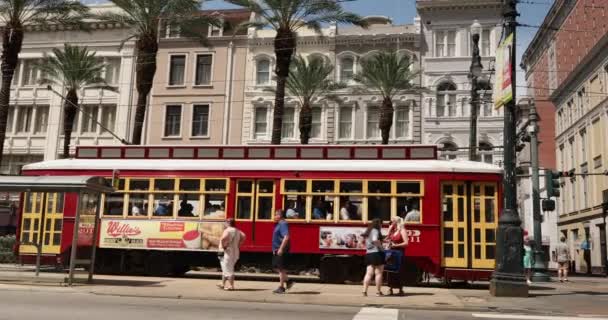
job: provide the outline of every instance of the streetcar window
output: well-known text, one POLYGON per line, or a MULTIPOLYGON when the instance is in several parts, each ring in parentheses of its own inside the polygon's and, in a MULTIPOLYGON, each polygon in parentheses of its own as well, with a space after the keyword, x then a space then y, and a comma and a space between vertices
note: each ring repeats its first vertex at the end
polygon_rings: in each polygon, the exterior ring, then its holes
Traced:
POLYGON ((57 193, 57 200, 55 210, 56 213, 63 213, 64 211, 64 193, 57 193))
POLYGON ((341 196, 340 199, 340 204, 339 217, 340 221, 361 221, 363 217, 362 206, 362 197, 356 196, 341 196))
POLYGON ((273 193, 274 191, 274 182, 272 181, 262 181, 258 182, 258 192, 261 193, 273 193))
MULTIPOLYGON (((205 182, 205 191, 214 192, 226 192, 227 189, 226 184, 226 180, 224 179, 207 179, 205 182)), ((239 189, 239 192, 246 192, 244 191, 240 191, 239 189)), ((248 182, 251 184, 251 181, 248 182)), ((241 182, 245 182, 247 181, 243 181, 241 182)))
POLYGON ((237 185, 238 190, 236 191, 239 193, 252 193, 253 191, 252 185, 252 181, 239 181, 237 185))
POLYGON ((286 212, 285 211, 285 215, 287 219, 306 219, 306 213, 308 212, 306 202, 306 197, 298 195, 286 195, 284 197, 283 208, 286 212))
POLYGON ((390 194, 391 192, 391 182, 389 181, 369 181, 368 184, 368 192, 371 193, 375 193, 390 194))
POLYGON ((273 207, 273 197, 271 196, 258 196, 257 203, 257 215, 258 219, 263 220, 270 220, 272 219, 273 207))
POLYGON ((481 222, 481 200, 478 198, 474 198, 473 201, 473 222, 477 223, 481 222))
POLYGON ((33 212, 32 211, 34 194, 30 193, 26 193, 25 198, 25 205, 24 212, 29 213, 33 212))
POLYGON ((251 204, 252 200, 252 196, 238 196, 237 198, 237 202, 236 215, 237 219, 242 219, 246 220, 251 219, 251 210, 252 206, 251 204))
POLYGON ((370 195, 368 198, 368 220, 372 220, 377 218, 383 221, 390 221, 391 213, 391 197, 377 196, 370 195))
POLYGON ((312 220, 333 220, 334 204, 333 197, 327 196, 312 196, 312 220))
POLYGON ((154 182, 154 190, 157 191, 173 191, 174 189, 174 182, 176 182, 172 179, 155 179, 154 182))
POLYGON ((125 179, 118 179, 118 183, 117 190, 125 190, 125 179))
POLYGON ((128 204, 129 204, 128 211, 128 216, 147 216, 148 208, 148 194, 129 194, 128 197, 129 197, 128 204))
POLYGON ((123 208, 124 200, 123 194, 119 193, 112 193, 108 194, 105 194, 104 209, 104 215, 122 216, 123 212, 123 208))
POLYGON ((284 192, 293 193, 305 193, 306 189, 307 181, 303 180, 285 180, 284 183, 284 192))
POLYGON ((153 216, 164 217, 173 217, 174 200, 173 194, 153 194, 154 198, 153 203, 154 204, 153 211, 153 216))
POLYGON ((198 179, 180 179, 179 184, 179 190, 182 191, 200 191, 200 180, 198 179))
MULTIPOLYGON (((199 217, 200 203, 199 195, 195 194, 179 194, 180 200, 178 214, 179 217, 199 217)), ((184 181, 180 181, 180 183, 184 181)))
POLYGON ((317 181, 313 180, 312 183, 312 192, 315 193, 330 193, 335 191, 335 182, 333 181, 317 181))
POLYGON ((446 221, 453 221, 453 202, 452 198, 445 197, 443 200, 443 220, 446 221))
POLYGON ((149 180, 139 180, 131 179, 130 182, 129 187, 130 191, 148 191, 150 186, 150 184, 149 180))
POLYGON ((343 193, 362 193, 363 189, 363 185, 362 181, 340 181, 340 192, 343 193))
POLYGON ((421 217, 420 198, 416 197, 397 197, 397 208, 399 216, 403 218, 406 223, 421 223, 421 217))
POLYGON ((397 193, 400 194, 421 194, 421 191, 420 182, 397 182, 397 193))
POLYGON ((205 209, 203 214, 203 218, 214 219, 225 219, 226 215, 226 199, 225 195, 205 195, 205 209))

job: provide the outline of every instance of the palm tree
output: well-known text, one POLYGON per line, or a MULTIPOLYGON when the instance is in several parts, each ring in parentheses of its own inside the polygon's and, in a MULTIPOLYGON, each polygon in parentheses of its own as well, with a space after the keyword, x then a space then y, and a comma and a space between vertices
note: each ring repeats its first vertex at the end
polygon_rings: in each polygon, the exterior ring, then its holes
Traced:
POLYGON ((25 32, 28 25, 35 25, 44 29, 52 25, 74 26, 86 30, 86 26, 82 23, 82 19, 87 16, 88 8, 76 1, 68 0, 0 0, 0 22, 2 26, 2 58, 1 67, 2 77, 0 91, 0 163, 2 159, 10 99, 10 88, 18 62, 18 57, 21 50, 25 32))
POLYGON ((63 86, 67 92, 64 104, 64 133, 63 158, 68 158, 73 124, 77 112, 79 108, 79 101, 78 92, 84 88, 96 87, 113 91, 117 90, 113 87, 109 86, 102 77, 102 73, 106 65, 97 57, 95 52, 90 52, 87 47, 70 46, 69 44, 65 44, 63 50, 56 48, 52 50, 53 55, 44 57, 40 62, 36 64, 36 68, 41 71, 43 77, 39 80, 40 84, 63 86))
POLYGON ((332 64, 321 58, 317 57, 310 58, 308 62, 302 56, 298 55, 293 59, 289 76, 286 83, 286 88, 289 95, 295 96, 300 100, 301 108, 299 122, 300 138, 301 144, 308 144, 310 137, 312 122, 312 111, 311 102, 314 97, 326 97, 331 99, 335 98, 330 92, 345 87, 343 84, 333 82, 333 81, 327 78, 333 73, 334 68, 332 64))
POLYGON ((221 22, 213 16, 200 14, 200 9, 201 0, 110 0, 113 4, 122 9, 122 13, 102 13, 97 16, 104 21, 122 24, 131 28, 132 32, 129 37, 123 40, 123 43, 131 39, 136 39, 136 86, 138 94, 134 123, 132 140, 132 144, 140 144, 143 126, 147 107, 148 96, 151 90, 156 70, 156 59, 158 47, 159 26, 161 22, 166 26, 179 30, 179 34, 204 39, 203 28, 210 25, 218 26, 221 22))
POLYGON ((394 112, 392 99, 398 94, 413 90, 412 80, 417 76, 417 72, 411 72, 411 62, 409 57, 404 55, 400 55, 393 51, 388 52, 379 52, 368 58, 361 60, 361 71, 354 76, 354 80, 363 86, 359 90, 370 92, 378 92, 382 95, 383 99, 380 111, 379 129, 381 130, 382 144, 388 144, 390 130, 392 125, 394 112))
POLYGON ((274 41, 274 48, 276 60, 275 72, 277 81, 276 88, 271 143, 278 145, 281 141, 282 120, 284 107, 285 89, 292 58, 296 49, 297 31, 305 26, 320 32, 321 24, 329 22, 348 23, 363 26, 367 24, 356 14, 344 11, 339 1, 333 0, 225 0, 229 3, 245 7, 255 13, 260 19, 259 21, 243 23, 243 26, 261 27, 270 26, 277 32, 274 41))

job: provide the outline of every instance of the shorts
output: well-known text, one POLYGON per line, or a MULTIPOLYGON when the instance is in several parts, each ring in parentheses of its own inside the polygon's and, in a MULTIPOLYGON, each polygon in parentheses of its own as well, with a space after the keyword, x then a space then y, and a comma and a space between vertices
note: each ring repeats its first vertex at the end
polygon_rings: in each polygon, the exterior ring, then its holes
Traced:
POLYGON ((365 264, 368 266, 380 266, 385 264, 384 258, 384 254, 381 252, 375 252, 371 253, 367 253, 365 256, 365 264))
POLYGON ((287 268, 288 253, 283 253, 283 255, 278 255, 273 253, 272 262, 272 268, 275 270, 286 270, 287 268))
POLYGON ((569 266, 567 265, 570 264, 566 261, 560 262, 558 260, 557 264, 558 262, 558 268, 563 269, 568 269, 569 266))

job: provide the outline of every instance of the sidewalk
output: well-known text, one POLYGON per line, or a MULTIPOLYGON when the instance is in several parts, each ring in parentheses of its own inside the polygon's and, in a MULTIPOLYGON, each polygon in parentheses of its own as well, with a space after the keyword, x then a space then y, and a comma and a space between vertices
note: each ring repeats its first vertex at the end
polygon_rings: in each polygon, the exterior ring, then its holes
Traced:
POLYGON ((481 283, 465 288, 444 288, 437 286, 411 287, 405 288, 406 295, 402 297, 374 297, 374 287, 369 290, 370 296, 362 297, 360 285, 335 285, 305 282, 311 280, 304 278, 298 281, 289 293, 284 295, 273 294, 272 290, 276 288, 276 276, 260 275, 264 281, 240 280, 237 275, 237 290, 229 292, 216 288, 217 280, 208 278, 211 274, 196 274, 183 278, 164 278, 96 275, 93 284, 83 284, 81 279, 86 279, 85 273, 77 275, 78 283, 72 287, 66 287, 63 281, 66 275, 58 273, 42 272, 37 280, 32 271, 25 271, 20 268, 7 269, 0 265, 0 288, 7 290, 58 290, 62 292, 101 295, 225 301, 262 302, 325 305, 353 306, 358 307, 373 306, 390 308, 436 310, 452 310, 482 312, 501 312, 569 316, 581 315, 590 316, 608 316, 608 280, 604 278, 586 278, 578 277, 565 284, 557 282, 538 284, 531 287, 529 298, 496 298, 489 295, 487 283, 481 283))

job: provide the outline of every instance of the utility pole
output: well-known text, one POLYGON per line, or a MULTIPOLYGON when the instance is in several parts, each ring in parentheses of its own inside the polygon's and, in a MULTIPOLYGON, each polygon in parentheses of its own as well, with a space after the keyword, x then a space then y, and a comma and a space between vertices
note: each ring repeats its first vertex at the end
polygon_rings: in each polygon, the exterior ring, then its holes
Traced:
POLYGON ((528 132, 530 136, 530 151, 532 170, 532 191, 533 223, 534 246, 533 250, 534 258, 532 281, 537 282, 549 282, 550 278, 547 273, 547 266, 543 249, 542 248, 542 231, 541 224, 542 220, 541 213, 539 171, 538 148, 538 114, 537 114, 534 101, 530 98, 529 109, 529 121, 528 132))
POLYGON ((471 34, 473 46, 472 47, 472 59, 470 69, 469 77, 471 80, 470 124, 469 155, 469 161, 477 161, 477 122, 479 105, 478 79, 481 75, 483 66, 482 67, 479 49, 479 45, 480 35, 482 31, 482 27, 476 19, 471 27, 471 34))
POLYGON ((516 186, 516 129, 516 67, 516 19, 517 15, 516 0, 504 0, 503 9, 505 35, 513 35, 513 41, 509 51, 510 69, 512 97, 509 102, 504 105, 504 166, 503 189, 504 200, 503 211, 499 219, 498 224, 496 248, 497 250, 495 270, 490 283, 490 292, 493 296, 508 297, 528 297, 528 287, 523 272, 522 254, 523 248, 523 232, 520 219, 517 211, 516 186))

